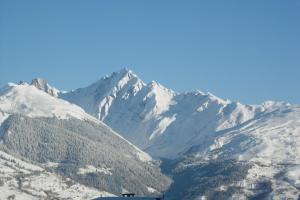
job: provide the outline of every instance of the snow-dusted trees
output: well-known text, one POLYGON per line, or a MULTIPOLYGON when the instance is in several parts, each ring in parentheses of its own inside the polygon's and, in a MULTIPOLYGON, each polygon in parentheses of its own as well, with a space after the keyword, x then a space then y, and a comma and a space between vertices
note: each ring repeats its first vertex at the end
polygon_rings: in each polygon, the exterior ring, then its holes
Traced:
POLYGON ((2 136, 3 141, 2 148, 26 158, 32 161, 41 163, 52 162, 59 163, 57 170, 60 174, 68 176, 85 184, 99 188, 106 191, 118 194, 124 189, 140 194, 149 194, 148 187, 154 188, 158 191, 166 188, 169 182, 168 178, 162 175, 158 167, 147 162, 143 162, 138 155, 138 150, 103 125, 96 124, 92 122, 84 121, 76 119, 60 120, 56 118, 31 118, 20 115, 11 115, 3 124, 4 133, 2 136), (90 165, 102 168, 111 168, 111 174, 106 174, 101 171, 84 174, 79 174, 77 169, 90 165))

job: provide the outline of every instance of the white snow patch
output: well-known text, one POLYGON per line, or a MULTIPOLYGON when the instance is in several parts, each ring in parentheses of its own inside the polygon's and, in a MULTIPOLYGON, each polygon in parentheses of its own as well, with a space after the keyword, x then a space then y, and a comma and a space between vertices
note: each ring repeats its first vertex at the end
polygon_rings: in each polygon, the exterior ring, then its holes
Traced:
POLYGON ((106 168, 102 167, 103 168, 92 166, 93 165, 89 165, 85 166, 85 168, 79 168, 78 173, 78 174, 83 175, 89 173, 102 173, 106 175, 112 175, 111 169, 110 168, 106 168))
POLYGON ((166 117, 161 120, 158 125, 156 130, 152 133, 149 139, 151 140, 156 137, 163 133, 168 127, 169 126, 176 120, 176 114, 175 114, 171 117, 166 117))
POLYGON ((0 199, 5 199, 12 198, 25 200, 46 199, 50 198, 57 199, 63 199, 61 198, 80 200, 91 199, 102 196, 114 196, 112 194, 92 188, 87 187, 83 185, 76 183, 69 178, 65 178, 49 172, 39 166, 34 165, 14 157, 4 152, 0 151, 0 179, 2 184, 0 184, 0 199), (48 196, 50 192, 52 195, 48 196))
POLYGON ((1 111, 0 109, 0 127, 1 125, 9 116, 9 114, 1 111))
POLYGON ((150 155, 142 151, 137 148, 136 149, 138 150, 136 154, 141 161, 143 162, 147 162, 152 161, 152 159, 150 155))
POLYGON ((155 189, 151 187, 147 187, 147 189, 150 193, 154 193, 158 191, 156 190, 155 189))
POLYGON ((148 118, 153 115, 156 116, 157 116, 167 110, 168 110, 170 105, 174 104, 174 102, 172 100, 175 94, 173 91, 166 88, 158 83, 154 81, 153 81, 146 86, 150 89, 150 90, 146 97, 144 98, 144 102, 148 100, 152 101, 153 102, 148 102, 148 105, 155 105, 152 111, 145 117, 148 118))
POLYGON ((108 114, 109 109, 114 98, 111 96, 107 96, 107 97, 103 99, 100 103, 99 108, 98 119, 103 120, 105 119, 108 114))
POLYGON ((289 171, 288 171, 287 175, 288 179, 292 181, 292 183, 296 186, 294 187, 300 188, 300 166, 297 167, 289 169, 291 170, 289 171))
POLYGON ((20 169, 21 168, 22 168, 26 170, 35 171, 43 171, 44 169, 36 165, 31 164, 29 163, 16 158, 2 151, 0 151, 0 162, 4 162, 8 161, 14 165, 18 165, 20 169))
POLYGON ((43 164, 43 167, 56 168, 59 166, 59 163, 51 162, 50 161, 48 162, 43 164))

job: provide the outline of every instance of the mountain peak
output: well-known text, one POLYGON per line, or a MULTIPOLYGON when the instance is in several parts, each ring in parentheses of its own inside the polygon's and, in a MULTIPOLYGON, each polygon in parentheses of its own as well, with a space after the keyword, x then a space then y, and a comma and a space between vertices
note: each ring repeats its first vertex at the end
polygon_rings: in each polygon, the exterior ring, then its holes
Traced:
POLYGON ((36 78, 32 80, 31 85, 33 85, 40 89, 43 88, 45 88, 48 84, 46 80, 42 78, 36 78))
POLYGON ((127 79, 125 80, 139 79, 139 78, 135 73, 134 75, 133 71, 127 68, 122 68, 121 70, 113 72, 111 75, 107 75, 101 78, 97 83, 102 83, 103 79, 104 80, 108 81, 106 80, 112 81, 116 84, 118 82, 122 80, 123 80, 127 79))
POLYGON ((157 86, 161 86, 159 83, 153 80, 148 84, 150 88, 153 88, 157 86))
POLYGON ((131 70, 127 68, 123 68, 118 72, 116 72, 116 73, 120 79, 125 78, 123 77, 128 77, 130 79, 134 78, 138 78, 138 76, 131 70))
POLYGON ((131 73, 132 74, 133 73, 132 70, 128 69, 130 68, 125 67, 123 68, 118 72, 121 74, 130 74, 131 73))
POLYGON ((40 90, 41 90, 51 95, 52 96, 53 96, 57 97, 60 91, 59 90, 55 88, 50 86, 46 80, 42 78, 36 78, 32 80, 31 85, 33 85, 34 86, 40 90))
POLYGON ((136 77, 138 76, 134 74, 133 71, 127 68, 122 68, 121 70, 113 72, 110 76, 106 76, 106 78, 113 77, 117 77, 121 78, 126 76, 131 77, 133 76, 136 77))
POLYGON ((153 80, 152 82, 151 80, 151 82, 147 84, 147 87, 152 91, 161 93, 162 92, 166 94, 168 94, 168 96, 172 96, 175 95, 175 92, 171 89, 168 88, 153 80))

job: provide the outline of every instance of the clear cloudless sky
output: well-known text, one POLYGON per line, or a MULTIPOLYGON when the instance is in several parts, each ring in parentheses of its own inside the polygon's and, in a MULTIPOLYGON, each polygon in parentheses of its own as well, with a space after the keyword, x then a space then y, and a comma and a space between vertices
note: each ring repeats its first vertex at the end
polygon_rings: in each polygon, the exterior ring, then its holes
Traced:
POLYGON ((91 0, 87 1, 63 0, 0 0, 0 86, 8 82, 29 81, 36 77, 42 77, 48 80, 50 84, 60 89, 69 90, 88 85, 105 75, 119 70, 124 67, 130 68, 146 82, 154 80, 178 92, 199 90, 211 92, 218 96, 251 104, 256 104, 266 100, 286 101, 300 104, 300 0, 225 0, 188 0, 184 1, 168 0, 91 0))

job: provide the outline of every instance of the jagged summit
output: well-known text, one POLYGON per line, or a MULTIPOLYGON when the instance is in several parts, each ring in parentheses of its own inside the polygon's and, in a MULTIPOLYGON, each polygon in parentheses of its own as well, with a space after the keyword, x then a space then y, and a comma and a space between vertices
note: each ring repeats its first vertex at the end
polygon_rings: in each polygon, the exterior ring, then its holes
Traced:
POLYGON ((101 77, 101 81, 103 79, 112 79, 110 78, 117 79, 121 79, 126 77, 131 78, 137 78, 138 76, 131 70, 127 68, 123 68, 118 71, 114 72, 109 75, 107 75, 102 78, 101 77))
POLYGON ((171 158, 176 157, 186 151, 192 146, 204 142, 203 139, 210 140, 212 133, 241 124, 254 117, 260 110, 255 107, 237 104, 220 98, 210 93, 205 93, 200 91, 185 93, 177 93, 155 81, 148 82, 147 84, 129 69, 124 68, 103 78, 87 87, 78 89, 74 91, 60 95, 60 97, 80 106, 87 112, 92 115, 103 121, 136 145, 143 149, 145 149, 155 157, 164 157, 171 158))
POLYGON ((126 67, 123 68, 117 73, 122 74, 125 75, 123 74, 135 75, 132 70, 126 67))
POLYGON ((45 79, 41 78, 36 78, 32 80, 31 84, 36 86, 45 87, 48 85, 47 81, 45 79))
MULTIPOLYGON (((220 98, 209 92, 198 91, 181 93, 177 93, 155 81, 146 83, 141 79, 131 70, 127 68, 122 69, 109 75, 86 87, 69 92, 63 93, 57 93, 59 98, 62 98, 81 107, 88 113, 109 125, 116 131, 120 133, 127 139, 139 147, 145 150, 155 157, 174 158, 179 156, 188 151, 191 146, 212 144, 214 137, 212 136, 218 132, 239 126, 259 116, 267 110, 273 110, 284 105, 276 102, 267 102, 259 106, 245 105, 239 102, 234 102, 220 98)), ((53 95, 52 88, 45 80, 40 78, 34 80, 31 84, 39 89, 53 95)))
POLYGON ((35 79, 32 84, 41 90, 80 106, 88 113, 109 125, 116 131, 121 133, 124 137, 139 147, 146 150, 153 156, 158 157, 174 158, 186 152, 190 147, 204 143, 211 143, 213 139, 213 133, 234 127, 244 123, 254 118, 260 113, 264 111, 266 106, 250 106, 228 100, 224 100, 211 93, 199 91, 181 93, 177 93, 155 81, 146 83, 141 79, 131 70, 127 68, 122 69, 102 78, 89 86, 65 93, 52 93, 52 87, 44 79, 35 79))
POLYGON ((36 78, 32 80, 31 85, 33 85, 40 90, 41 90, 51 95, 52 96, 53 96, 57 97, 60 92, 59 90, 49 85, 47 81, 45 79, 41 78, 36 78))

